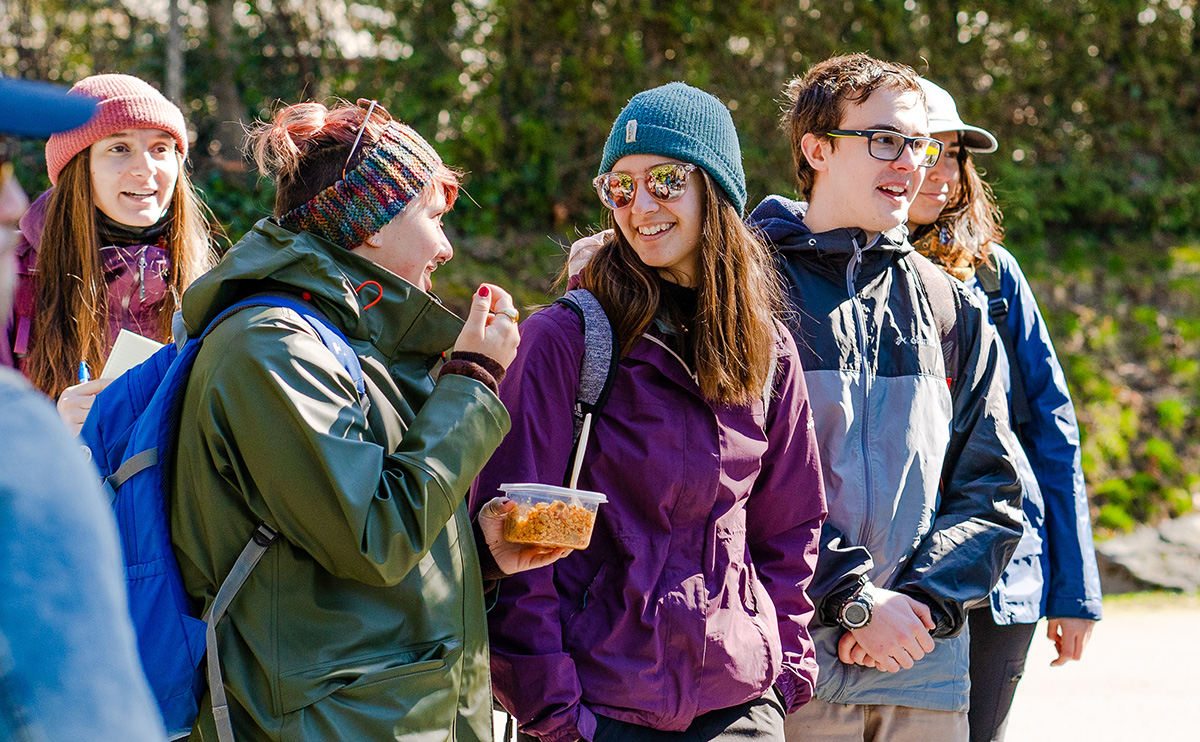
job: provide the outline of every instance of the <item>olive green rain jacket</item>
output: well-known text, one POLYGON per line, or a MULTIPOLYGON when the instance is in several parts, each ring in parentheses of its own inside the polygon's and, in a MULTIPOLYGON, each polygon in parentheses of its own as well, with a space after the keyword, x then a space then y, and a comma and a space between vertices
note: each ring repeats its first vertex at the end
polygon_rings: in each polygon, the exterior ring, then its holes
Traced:
MULTIPOLYGON (((210 334, 199 353, 184 398, 171 497, 172 535, 187 590, 206 609, 257 524, 263 521, 280 532, 233 602, 216 632, 236 740, 439 740, 491 742, 491 700, 484 605, 478 557, 463 496, 508 429, 510 419, 496 395, 477 380, 449 374, 435 383, 430 371, 454 342, 463 323, 428 295, 375 264, 308 233, 295 233, 264 219, 183 296, 183 315, 189 337, 198 335, 219 312, 244 296, 272 289, 303 295, 345 333, 362 364, 370 403, 364 417, 352 379, 307 323, 290 309, 254 307, 237 312, 210 334)), ((216 740, 210 702, 206 695, 191 740, 216 740)))

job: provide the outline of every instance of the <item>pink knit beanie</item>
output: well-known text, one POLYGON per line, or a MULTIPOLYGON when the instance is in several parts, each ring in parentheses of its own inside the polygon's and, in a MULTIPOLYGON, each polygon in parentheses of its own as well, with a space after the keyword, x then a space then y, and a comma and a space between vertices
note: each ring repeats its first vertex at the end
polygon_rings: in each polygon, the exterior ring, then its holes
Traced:
POLYGON ((70 89, 69 94, 85 95, 100 101, 96 113, 85 126, 52 135, 47 142, 46 155, 47 168, 51 182, 55 184, 61 171, 72 158, 98 141, 119 131, 136 128, 148 128, 166 131, 174 137, 179 151, 185 159, 188 151, 188 140, 185 120, 181 111, 153 87, 139 78, 122 74, 102 74, 88 77, 78 82, 70 89))

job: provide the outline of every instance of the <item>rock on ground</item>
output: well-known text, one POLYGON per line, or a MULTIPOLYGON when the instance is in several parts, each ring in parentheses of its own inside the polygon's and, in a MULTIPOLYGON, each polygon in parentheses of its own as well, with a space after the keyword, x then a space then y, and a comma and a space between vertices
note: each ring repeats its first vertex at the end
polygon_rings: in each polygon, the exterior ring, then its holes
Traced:
POLYGON ((1162 523, 1159 527, 1142 526, 1130 534, 1098 543, 1096 547, 1103 592, 1107 594, 1152 590, 1194 592, 1200 589, 1200 512, 1162 523))

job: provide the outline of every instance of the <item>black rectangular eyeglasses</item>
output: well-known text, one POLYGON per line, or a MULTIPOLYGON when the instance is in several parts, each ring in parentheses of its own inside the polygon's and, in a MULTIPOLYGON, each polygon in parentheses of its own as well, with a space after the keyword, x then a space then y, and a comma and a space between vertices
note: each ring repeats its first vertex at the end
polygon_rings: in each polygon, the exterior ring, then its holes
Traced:
POLYGON ((908 137, 896 132, 887 130, 832 130, 826 134, 832 137, 846 138, 853 137, 866 137, 868 141, 868 152, 874 159, 891 162, 898 159, 906 147, 911 147, 920 159, 919 166, 927 168, 932 167, 937 163, 942 151, 942 141, 928 137, 908 137))

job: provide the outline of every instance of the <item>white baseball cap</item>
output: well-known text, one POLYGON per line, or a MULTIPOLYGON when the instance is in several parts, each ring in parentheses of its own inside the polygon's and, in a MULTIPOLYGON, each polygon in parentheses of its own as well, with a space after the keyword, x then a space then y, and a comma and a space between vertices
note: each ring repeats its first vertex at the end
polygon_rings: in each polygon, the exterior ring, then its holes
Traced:
POLYGON ((997 151, 998 143, 994 135, 984 129, 966 124, 959 116, 955 101, 949 92, 925 78, 919 78, 919 82, 925 94, 931 134, 945 133, 955 131, 962 132, 961 143, 969 151, 980 153, 989 153, 997 151))

